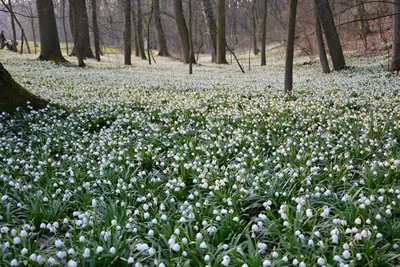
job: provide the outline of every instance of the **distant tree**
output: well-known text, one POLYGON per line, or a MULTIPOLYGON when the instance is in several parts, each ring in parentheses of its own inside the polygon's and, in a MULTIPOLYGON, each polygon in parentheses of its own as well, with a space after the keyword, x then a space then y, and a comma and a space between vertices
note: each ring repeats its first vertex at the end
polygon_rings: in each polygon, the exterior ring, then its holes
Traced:
POLYGON ((124 38, 124 59, 125 65, 132 65, 131 60, 131 43, 132 39, 131 14, 131 0, 124 0, 124 13, 125 17, 124 38))
POLYGON ((226 55, 226 7, 225 0, 217 0, 217 58, 216 63, 219 64, 227 64, 226 55))
MULTIPOLYGON (((189 35, 190 53, 189 51, 190 57, 194 57, 193 45, 192 38, 192 4, 192 0, 188 0, 189 12, 189 35)), ((189 74, 193 74, 193 62, 191 61, 189 61, 189 74)))
MULTIPOLYGON (((62 0, 62 18, 63 28, 65 39, 67 54, 68 56, 69 52, 68 35, 67 33, 65 19, 65 12, 66 4, 66 0, 62 0)), ((32 21, 32 29, 33 27, 33 19, 32 21)), ((36 46, 35 48, 35 54, 36 52, 36 46)), ((28 2, 29 4, 30 7, 30 2, 28 2)), ((35 44, 34 44, 35 46, 37 45, 35 44)))
POLYGON ((395 0, 393 3, 394 8, 393 23, 393 40, 392 57, 390 69, 392 71, 400 72, 400 0, 395 0))
POLYGON ((264 0, 263 12, 262 27, 261 26, 262 30, 261 49, 261 66, 265 66, 266 64, 266 39, 267 23, 268 5, 268 0, 264 0))
POLYGON ((133 40, 134 38, 133 42, 135 51, 135 56, 138 57, 140 56, 139 47, 138 36, 137 21, 137 17, 135 5, 136 0, 132 0, 131 5, 132 9, 132 13, 131 18, 132 16, 133 40))
POLYGON ((97 0, 91 0, 92 8, 92 19, 93 31, 93 35, 95 51, 95 57, 97 61, 100 61, 100 34, 98 25, 97 12, 98 12, 97 5, 97 0))
POLYGON ((159 48, 158 56, 169 56, 168 47, 167 49, 167 44, 163 28, 161 20, 160 5, 160 0, 153 0, 152 3, 153 5, 154 23, 156 29, 159 48))
POLYGON ((196 62, 194 55, 191 58, 190 51, 190 44, 188 28, 186 22, 183 11, 183 5, 182 0, 174 0, 174 7, 176 24, 181 43, 182 52, 183 54, 183 58, 185 63, 189 63, 190 59, 194 65, 196 62))
POLYGON ((14 112, 18 106, 23 109, 27 109, 27 102, 29 102, 29 106, 35 109, 41 109, 46 107, 49 103, 48 101, 38 97, 34 95, 26 90, 19 84, 13 79, 9 72, 5 69, 1 63, 0 64, 0 112, 14 112))
POLYGON ((84 39, 83 44, 83 48, 84 54, 86 58, 94 58, 94 55, 91 49, 89 31, 88 15, 87 11, 86 0, 70 0, 70 21, 71 31, 74 37, 74 46, 71 55, 77 55, 77 49, 76 47, 78 42, 75 38, 75 32, 78 31, 80 36, 84 39))
POLYGON ((287 40, 286 59, 285 72, 285 76, 284 91, 286 95, 291 94, 293 86, 293 64, 294 48, 295 30, 296 24, 297 4, 297 0, 290 0, 290 8, 288 36, 287 40))
POLYGON ((332 12, 328 1, 324 0, 315 0, 315 2, 319 18, 322 24, 325 34, 326 39, 331 57, 333 64, 334 70, 339 71, 346 67, 345 61, 341 45, 334 21, 332 12))
POLYGON ((315 8, 315 22, 316 32, 316 36, 318 47, 319 53, 319 57, 323 72, 324 73, 330 73, 330 69, 326 53, 325 48, 322 31, 321 26, 321 22, 319 18, 317 10, 315 8))
POLYGON ((366 11, 364 5, 364 1, 366 0, 354 0, 357 8, 357 15, 361 36, 363 38, 365 38, 371 31, 367 17, 366 11))
POLYGON ((212 46, 212 62, 216 62, 217 38, 217 29, 216 22, 214 17, 212 5, 211 0, 201 0, 202 9, 205 20, 208 33, 209 34, 212 46))
POLYGON ((8 3, 9 3, 8 8, 10 12, 11 20, 12 31, 13 37, 12 47, 12 51, 17 52, 17 41, 16 30, 14 16, 13 11, 12 4, 11 0, 9 0, 8 3))
POLYGON ((52 0, 36 0, 39 22, 40 38, 41 50, 39 58, 41 60, 48 60, 56 62, 64 62, 66 61, 61 52, 60 44, 58 34, 55 16, 53 2, 52 0))
POLYGON ((137 36, 139 48, 140 55, 143 60, 147 60, 144 47, 143 28, 143 24, 142 21, 143 21, 141 9, 141 0, 137 0, 137 36))
POLYGON ((252 17, 251 15, 252 21, 252 26, 253 44, 253 51, 254 55, 258 55, 259 51, 257 43, 257 9, 256 4, 257 6, 257 0, 253 0, 252 9, 252 17))

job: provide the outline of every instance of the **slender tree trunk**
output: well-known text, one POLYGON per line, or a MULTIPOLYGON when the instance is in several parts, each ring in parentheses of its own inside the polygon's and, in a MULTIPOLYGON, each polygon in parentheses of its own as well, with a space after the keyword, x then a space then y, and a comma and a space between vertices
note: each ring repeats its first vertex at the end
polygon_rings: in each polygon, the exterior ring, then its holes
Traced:
POLYGON ((140 57, 144 60, 148 59, 146 57, 144 46, 143 30, 143 26, 142 21, 143 21, 142 17, 141 6, 141 0, 137 0, 137 19, 138 19, 137 24, 138 38, 140 57))
POLYGON ((64 62, 66 61, 61 52, 60 44, 58 34, 54 10, 53 1, 51 0, 36 0, 39 20, 40 38, 41 48, 41 52, 39 58, 41 60, 50 60, 56 62, 64 62))
POLYGON ((140 51, 139 53, 140 48, 139 47, 138 36, 137 19, 137 15, 135 9, 135 1, 137 0, 132 0, 131 4, 132 8, 132 22, 134 41, 133 41, 135 52, 135 56, 138 57, 140 56, 140 51))
POLYGON ((158 55, 161 56, 169 56, 169 54, 165 37, 164 31, 162 26, 160 8, 160 0, 153 0, 152 4, 153 4, 154 23, 156 30, 157 34, 157 38, 159 46, 159 50, 158 55))
POLYGON ((63 28, 65 39, 66 45, 67 55, 69 55, 69 49, 68 38, 66 29, 65 18, 65 1, 67 0, 62 0, 62 18, 63 28))
POLYGON ((13 11, 12 7, 12 3, 11 0, 9 0, 9 9, 11 18, 11 22, 13 38, 13 42, 12 47, 14 52, 17 52, 17 40, 16 29, 15 24, 13 11))
MULTIPOLYGON (((83 48, 85 57, 90 58, 94 58, 94 55, 91 49, 89 32, 88 13, 87 14, 86 0, 70 0, 74 4, 70 6, 70 22, 72 18, 71 29, 73 33, 78 30, 84 39, 83 48), (73 5, 79 6, 81 8, 74 8, 73 5), (79 24, 74 23, 74 21, 79 21, 79 24), (74 17, 78 16, 77 19, 74 17)), ((77 39, 76 41, 74 37, 74 46, 71 55, 77 55, 76 47, 77 43, 77 39)))
POLYGON ((29 8, 30 12, 29 17, 30 15, 30 25, 32 30, 34 46, 34 53, 37 54, 37 47, 36 34, 34 26, 34 16, 30 1, 28 1, 29 8))
POLYGON ((268 5, 268 0, 264 0, 263 21, 262 19, 262 31, 261 50, 261 66, 265 66, 266 64, 266 41, 267 23, 268 5))
POLYGON ((364 38, 371 32, 368 20, 364 20, 366 19, 366 13, 364 5, 364 0, 355 0, 355 4, 357 7, 357 15, 359 22, 360 34, 362 38, 364 38))
POLYGON ((254 55, 258 55, 259 51, 257 43, 257 23, 256 6, 256 0, 253 0, 252 13, 252 25, 253 43, 253 49, 254 55))
POLYGON ((339 38, 334 21, 332 13, 328 1, 324 0, 315 0, 317 11, 323 27, 330 54, 332 59, 333 65, 335 71, 340 71, 346 67, 343 53, 339 38))
POLYGON ((177 28, 179 35, 181 43, 183 56, 184 60, 185 63, 189 63, 189 60, 191 60, 194 65, 196 62, 194 57, 195 56, 191 57, 190 52, 190 43, 188 29, 185 18, 184 17, 182 0, 174 0, 174 5, 175 17, 177 28))
POLYGON ((49 103, 49 102, 34 95, 26 90, 12 78, 8 71, 7 71, 0 62, 0 96, 1 94, 0 103, 0 112, 15 112, 17 107, 27 110, 29 110, 27 107, 27 102, 29 102, 29 106, 35 109, 41 109, 46 107, 49 103))
MULTIPOLYGON (((193 1, 189 0, 188 5, 189 3, 189 16, 188 20, 189 26, 188 24, 189 30, 189 36, 190 52, 190 57, 194 57, 193 47, 192 34, 192 2, 193 1)), ((189 64, 189 74, 193 74, 193 63, 190 59, 189 64)))
MULTIPOLYGON (((97 15, 97 0, 93 0, 91 1, 92 7, 92 15, 93 33, 94 41, 95 53, 95 57, 97 61, 100 61, 100 37, 98 24, 97 15)), ((128 0, 130 1, 132 0, 128 0)))
POLYGON ((76 55, 78 59, 78 66, 80 67, 84 67, 86 66, 84 62, 85 54, 86 37, 86 33, 85 30, 82 30, 82 27, 78 27, 78 25, 84 25, 85 23, 85 19, 87 19, 86 6, 86 5, 85 1, 77 0, 72 0, 73 17, 74 21, 73 20, 74 28, 74 49, 76 53, 76 55))
POLYGON ((225 0, 217 0, 217 64, 227 64, 226 55, 226 11, 225 0))
POLYGON ((217 29, 216 22, 214 17, 212 5, 211 0, 201 0, 202 7, 203 13, 205 20, 207 29, 210 36, 210 38, 212 46, 212 62, 216 62, 217 38, 217 29))
POLYGON ((285 91, 285 94, 291 94, 293 87, 293 64, 294 48, 295 28, 296 24, 297 4, 297 0, 290 0, 290 15, 289 24, 288 35, 287 44, 286 55, 285 78, 285 83, 284 87, 285 91))
POLYGON ((330 73, 330 69, 326 54, 324 42, 322 33, 321 24, 317 11, 315 9, 315 17, 316 37, 318 46, 320 62, 322 67, 323 73, 330 73))
POLYGON ((132 37, 131 20, 131 11, 132 13, 131 6, 131 0, 124 0, 124 13, 125 17, 124 38, 124 61, 125 65, 132 65, 131 60, 131 41, 132 37))
POLYGON ((393 4, 394 8, 393 23, 393 40, 392 59, 390 69, 390 71, 394 71, 399 72, 400 70, 400 0, 395 0, 393 4))

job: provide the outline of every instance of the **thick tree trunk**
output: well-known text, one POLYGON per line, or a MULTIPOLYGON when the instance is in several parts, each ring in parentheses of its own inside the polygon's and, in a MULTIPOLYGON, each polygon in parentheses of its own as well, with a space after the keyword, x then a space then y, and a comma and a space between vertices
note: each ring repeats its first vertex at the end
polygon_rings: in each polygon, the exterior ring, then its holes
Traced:
POLYGON ((328 1, 324 0, 315 0, 317 11, 324 30, 326 39, 331 57, 332 58, 333 66, 335 71, 340 71, 346 67, 343 53, 341 45, 334 21, 332 12, 329 5, 328 1))
POLYGON ((226 55, 226 11, 225 0, 217 0, 217 59, 216 63, 219 64, 227 64, 226 55))
POLYGON ((201 0, 202 7, 203 13, 205 19, 206 25, 210 38, 212 46, 212 62, 216 62, 217 38, 217 29, 216 22, 214 17, 212 5, 211 0, 201 0))
POLYGON ((140 56, 144 60, 148 59, 146 57, 144 46, 143 30, 143 26, 142 21, 143 21, 142 17, 141 6, 141 0, 137 0, 137 24, 138 40, 140 56))
POLYGON ((61 52, 60 44, 58 34, 54 10, 53 1, 51 0, 36 0, 39 19, 40 38, 41 48, 41 52, 39 58, 41 60, 50 60, 56 62, 64 62, 66 61, 61 52))
POLYGON ((161 20, 160 7, 160 0, 153 0, 152 4, 153 4, 154 23, 156 30, 157 34, 157 38, 159 46, 159 50, 158 55, 161 56, 169 56, 168 47, 167 49, 167 44, 161 20))
POLYGON ((393 4, 394 6, 393 24, 393 40, 392 59, 390 69, 392 71, 394 71, 399 72, 400 70, 400 0, 395 0, 393 4))
POLYGON ((27 105, 28 101, 30 106, 35 109, 41 109, 46 107, 49 103, 49 102, 34 95, 26 90, 14 80, 8 72, 0 62, 0 96, 1 94, 0 103, 0 112, 8 112, 10 113, 16 111, 17 107, 28 110, 27 105))
POLYGON ((285 82, 284 86, 285 94, 291 94, 293 87, 293 62, 294 50, 295 28, 296 24, 297 4, 297 0, 290 0, 290 14, 289 25, 288 34, 287 45, 286 54, 285 77, 285 82))
POLYGON ((262 31, 261 50, 261 66, 265 66, 266 64, 266 41, 267 23, 268 5, 268 0, 264 0, 264 6, 262 24, 262 31))
MULTIPOLYGON (((83 47, 84 51, 85 58, 94 58, 94 55, 91 49, 89 31, 89 27, 87 9, 85 0, 71 0, 72 4, 70 6, 70 11, 71 31, 75 37, 74 31, 78 30, 84 39, 83 47), (79 26, 80 27, 74 27, 79 26)), ((77 41, 74 37, 74 46, 71 53, 72 56, 77 55, 77 41)))
POLYGON ((174 7, 176 24, 180 39, 182 48, 183 58, 185 63, 189 63, 189 60, 191 60, 194 65, 196 62, 195 58, 190 56, 190 43, 188 29, 186 22, 184 17, 182 0, 174 0, 174 7))
POLYGON ((131 41, 132 37, 131 16, 131 11, 132 13, 131 6, 131 0, 124 0, 124 13, 125 17, 124 36, 124 61, 125 65, 132 65, 131 60, 131 41))
POLYGON ((98 24, 97 15, 97 0, 93 0, 91 1, 92 7, 92 15, 93 33, 94 42, 95 52, 95 57, 97 61, 100 61, 100 37, 98 24))
POLYGON ((370 33, 371 33, 370 27, 368 21, 366 17, 366 13, 364 5, 364 0, 355 0, 355 4, 357 7, 357 15, 359 22, 360 34, 362 38, 364 38, 370 33))
POLYGON ((12 3, 11 0, 9 0, 9 8, 11 19, 12 32, 13 36, 13 41, 12 45, 13 49, 11 49, 15 52, 17 52, 17 40, 16 29, 15 24, 13 11, 12 7, 12 3))
POLYGON ((132 0, 131 4, 132 10, 132 20, 133 40, 134 38, 133 42, 135 51, 135 56, 138 57, 140 56, 138 38, 137 21, 137 15, 135 9, 135 1, 137 0, 132 0))
POLYGON ((330 73, 330 69, 326 54, 324 42, 322 33, 321 24, 317 11, 315 9, 315 17, 316 37, 318 46, 320 62, 322 67, 323 73, 330 73))

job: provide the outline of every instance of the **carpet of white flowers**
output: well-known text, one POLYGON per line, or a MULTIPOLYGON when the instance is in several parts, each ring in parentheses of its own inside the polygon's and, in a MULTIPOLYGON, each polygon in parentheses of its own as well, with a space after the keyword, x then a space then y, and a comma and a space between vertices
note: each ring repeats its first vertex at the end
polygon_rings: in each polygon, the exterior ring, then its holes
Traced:
POLYGON ((266 67, 260 67, 254 60, 251 71, 243 75, 236 65, 216 66, 204 60, 194 68, 194 76, 187 75, 187 66, 175 61, 157 58, 157 64, 149 65, 136 59, 132 67, 127 67, 112 56, 100 62, 87 61, 89 67, 82 69, 72 66, 62 66, 0 51, 0 60, 18 82, 31 91, 65 107, 69 110, 51 108, 35 113, 0 114, 0 266, 7 266, 344 266, 397 266, 400 262, 400 77, 385 70, 388 61, 384 58, 364 59, 351 54, 346 57, 349 70, 322 76, 319 64, 303 65, 301 60, 295 63, 294 93, 290 98, 283 95, 283 59, 275 54, 266 67))

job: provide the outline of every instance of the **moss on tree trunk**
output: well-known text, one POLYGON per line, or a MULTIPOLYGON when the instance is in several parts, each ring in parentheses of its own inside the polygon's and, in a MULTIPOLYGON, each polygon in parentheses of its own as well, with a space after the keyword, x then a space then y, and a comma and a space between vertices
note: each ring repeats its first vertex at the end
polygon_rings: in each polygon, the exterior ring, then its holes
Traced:
POLYGON ((15 111, 18 106, 23 109, 27 109, 27 102, 29 102, 29 106, 35 109, 41 109, 46 107, 49 103, 48 101, 38 97, 28 91, 15 81, 9 73, 3 66, 0 62, 0 112, 8 112, 10 113, 15 111))

